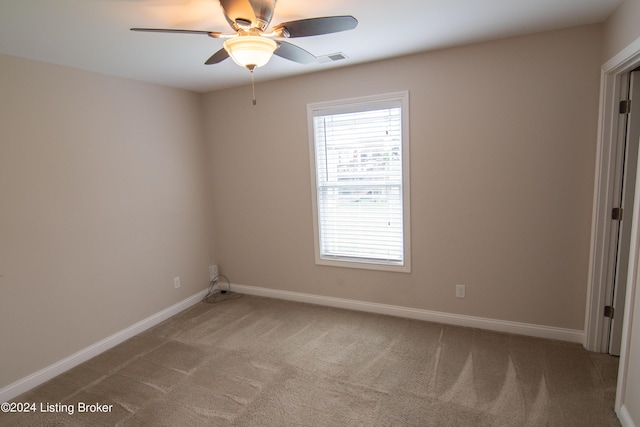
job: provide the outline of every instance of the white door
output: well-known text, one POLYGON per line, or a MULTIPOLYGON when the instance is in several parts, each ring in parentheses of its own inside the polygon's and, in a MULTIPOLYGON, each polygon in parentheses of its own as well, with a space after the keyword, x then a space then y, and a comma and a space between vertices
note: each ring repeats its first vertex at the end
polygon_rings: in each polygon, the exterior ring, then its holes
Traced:
POLYGON ((640 139, 640 71, 634 71, 630 73, 628 100, 632 103, 627 117, 625 143, 625 152, 621 202, 623 211, 618 232, 617 257, 612 300, 613 314, 610 325, 609 346, 609 354, 620 356, 620 351, 622 335, 622 322, 624 315, 627 278, 631 233, 631 221, 633 210, 636 177, 640 139))

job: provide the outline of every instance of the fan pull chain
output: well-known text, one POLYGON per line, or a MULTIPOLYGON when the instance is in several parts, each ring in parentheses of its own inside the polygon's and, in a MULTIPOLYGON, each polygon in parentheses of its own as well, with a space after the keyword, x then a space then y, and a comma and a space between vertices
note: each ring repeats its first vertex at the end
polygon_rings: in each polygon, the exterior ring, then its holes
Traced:
POLYGON ((252 100, 254 107, 256 104, 255 88, 254 79, 254 75, 253 70, 250 70, 251 72, 252 93, 253 97, 252 100))

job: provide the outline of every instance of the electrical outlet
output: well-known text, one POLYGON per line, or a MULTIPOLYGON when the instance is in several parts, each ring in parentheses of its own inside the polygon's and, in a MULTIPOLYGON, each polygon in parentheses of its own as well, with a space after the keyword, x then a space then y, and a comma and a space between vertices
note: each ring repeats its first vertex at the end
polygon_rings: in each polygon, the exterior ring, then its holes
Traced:
POLYGON ((456 297, 459 298, 465 298, 466 290, 466 289, 465 285, 457 284, 456 287, 456 297))
POLYGON ((176 289, 181 287, 181 283, 179 275, 178 277, 174 277, 174 288, 176 288, 176 289))
POLYGON ((211 281, 215 280, 218 276, 218 266, 216 265, 210 265, 209 267, 210 277, 210 281, 211 281))

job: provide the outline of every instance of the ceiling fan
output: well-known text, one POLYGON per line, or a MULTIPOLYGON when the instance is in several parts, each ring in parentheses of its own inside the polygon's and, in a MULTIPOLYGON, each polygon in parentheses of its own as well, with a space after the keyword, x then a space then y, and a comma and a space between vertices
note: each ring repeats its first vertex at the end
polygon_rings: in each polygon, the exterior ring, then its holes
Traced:
POLYGON ((267 31, 273 16, 277 0, 219 0, 225 17, 235 33, 225 34, 220 32, 193 30, 141 28, 131 28, 132 31, 206 35, 213 38, 225 39, 223 47, 212 55, 204 64, 208 65, 220 63, 230 57, 239 65, 248 69, 253 74, 254 69, 265 65, 273 54, 298 63, 305 64, 316 62, 317 58, 311 53, 300 47, 281 39, 285 39, 312 36, 334 33, 354 29, 358 23, 357 19, 349 15, 311 18, 291 21, 278 24, 267 31))

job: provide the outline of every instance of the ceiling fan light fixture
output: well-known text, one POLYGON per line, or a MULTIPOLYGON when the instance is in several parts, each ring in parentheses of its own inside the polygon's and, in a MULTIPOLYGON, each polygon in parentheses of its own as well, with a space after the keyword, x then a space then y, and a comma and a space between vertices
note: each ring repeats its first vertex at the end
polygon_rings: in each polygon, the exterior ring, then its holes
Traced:
POLYGON ((235 63, 252 71, 254 68, 263 66, 268 62, 278 45, 274 40, 261 36, 254 36, 248 35, 227 39, 224 43, 224 48, 235 63))

